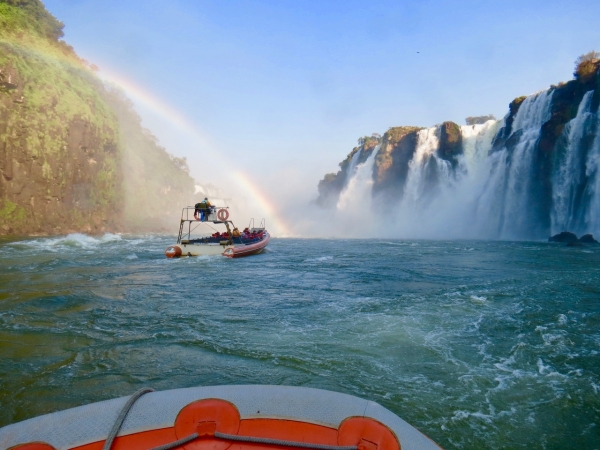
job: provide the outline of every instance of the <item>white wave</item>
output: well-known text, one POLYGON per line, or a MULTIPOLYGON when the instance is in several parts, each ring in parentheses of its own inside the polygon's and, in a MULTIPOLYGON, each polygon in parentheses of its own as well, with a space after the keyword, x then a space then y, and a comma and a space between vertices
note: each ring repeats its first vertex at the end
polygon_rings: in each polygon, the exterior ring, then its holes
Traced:
POLYGON ((95 237, 79 233, 73 233, 66 236, 49 238, 41 238, 16 242, 8 245, 19 246, 23 246, 29 249, 34 249, 40 251, 58 252, 66 248, 79 248, 84 250, 97 248, 104 244, 118 242, 122 240, 121 236, 117 234, 108 233, 99 237, 95 237))
POLYGON ((333 256, 323 256, 321 257, 313 258, 309 258, 303 261, 306 262, 321 262, 333 260, 333 256))
POLYGON ((560 325, 564 325, 566 324, 568 320, 566 315, 562 314, 559 314, 557 323, 560 325))

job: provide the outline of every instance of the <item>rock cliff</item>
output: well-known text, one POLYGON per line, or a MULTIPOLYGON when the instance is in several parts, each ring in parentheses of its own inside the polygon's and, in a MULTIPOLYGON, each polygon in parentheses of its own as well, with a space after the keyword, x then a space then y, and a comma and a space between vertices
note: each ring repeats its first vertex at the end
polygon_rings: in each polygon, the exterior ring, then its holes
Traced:
POLYGON ((71 47, 61 40, 63 25, 48 12, 39 0, 0 0, 0 234, 52 234, 76 231, 97 233, 110 230, 128 230, 141 223, 154 223, 148 228, 157 229, 162 225, 157 219, 162 218, 166 212, 173 213, 173 199, 178 208, 180 200, 194 192, 193 181, 186 172, 185 162, 169 156, 149 133, 142 130, 139 119, 124 96, 106 88, 94 73, 94 67, 79 58, 71 47), (149 196, 162 191, 166 194, 140 207, 131 215, 131 192, 147 191, 149 196), (163 169, 157 172, 157 164, 163 169))

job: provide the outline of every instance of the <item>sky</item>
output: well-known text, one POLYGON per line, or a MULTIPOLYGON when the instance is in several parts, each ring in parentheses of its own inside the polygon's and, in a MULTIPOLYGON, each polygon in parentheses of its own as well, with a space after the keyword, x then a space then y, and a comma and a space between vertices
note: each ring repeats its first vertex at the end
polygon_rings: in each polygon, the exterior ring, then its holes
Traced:
POLYGON ((126 85, 144 122, 171 154, 188 157, 191 173, 201 183, 211 183, 227 190, 233 173, 240 171, 279 209, 292 203, 301 208, 317 196, 317 183, 325 173, 338 171, 338 165, 353 148, 358 138, 376 132, 382 134, 390 127, 405 125, 430 126, 450 119, 462 125, 466 116, 493 114, 499 119, 506 114, 510 100, 548 88, 550 84, 571 79, 576 57, 591 50, 600 50, 599 0, 544 1, 532 0, 396 1, 262 0, 45 0, 46 7, 65 24, 65 39, 83 58, 99 66, 101 75, 126 85))

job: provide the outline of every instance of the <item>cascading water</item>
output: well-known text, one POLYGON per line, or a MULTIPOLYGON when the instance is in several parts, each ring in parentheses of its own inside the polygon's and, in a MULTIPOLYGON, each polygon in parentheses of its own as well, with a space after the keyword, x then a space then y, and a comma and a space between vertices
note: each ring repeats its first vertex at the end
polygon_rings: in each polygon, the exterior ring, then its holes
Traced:
POLYGON ((355 152, 351 159, 346 175, 346 179, 344 181, 344 187, 347 187, 350 181, 354 176, 356 172, 356 169, 362 152, 362 148, 361 150, 355 152))
POLYGON ((449 182, 451 174, 450 164, 446 161, 442 160, 436 156, 435 152, 439 146, 438 132, 438 128, 429 128, 418 132, 418 138, 417 147, 413 158, 409 163, 409 168, 403 200, 402 208, 421 208, 426 206, 425 196, 429 193, 434 194, 429 190, 435 183, 431 180, 435 180, 443 185, 449 182))
POLYGON ((419 131, 415 154, 409 164, 409 171, 406 182, 404 196, 396 212, 396 223, 405 235, 417 237, 423 236, 434 237, 458 237, 471 236, 476 232, 475 225, 476 212, 473 206, 487 179, 483 174, 489 171, 489 158, 487 157, 493 138, 501 122, 489 121, 484 124, 464 126, 460 127, 463 151, 458 157, 456 167, 438 155, 440 129, 436 127, 419 131))
POLYGON ((596 114, 596 132, 594 140, 586 162, 586 177, 591 180, 588 190, 588 193, 591 200, 585 218, 585 224, 588 230, 600 230, 600 105, 596 114))
POLYGON ((374 159, 376 154, 380 147, 378 145, 370 154, 365 162, 357 165, 357 163, 361 151, 355 153, 352 159, 345 188, 341 193, 336 207, 340 211, 347 211, 360 206, 362 208, 366 207, 370 208, 371 200, 371 189, 373 184, 372 175, 374 159))
POLYGON ((365 224, 370 221, 373 178, 372 177, 374 161, 380 146, 379 144, 368 156, 366 161, 357 165, 353 174, 349 176, 349 180, 340 195, 337 205, 337 217, 339 225, 335 235, 352 235, 363 234, 365 229, 365 224))
POLYGON ((577 116, 566 125, 562 135, 566 137, 566 142, 564 154, 559 160, 558 167, 553 178, 553 206, 551 218, 552 222, 551 226, 552 234, 565 230, 580 231, 576 221, 576 212, 578 191, 585 173, 582 169, 582 164, 585 160, 582 154, 583 141, 590 133, 594 127, 596 115, 590 110, 594 91, 590 90, 584 96, 578 108, 577 116))
POLYGON ((520 135, 516 144, 513 148, 505 147, 502 151, 507 153, 504 166, 496 164, 495 169, 505 172, 504 177, 499 177, 498 181, 502 184, 506 183, 505 188, 494 187, 496 192, 503 191, 503 198, 497 198, 493 201, 502 207, 499 226, 499 237, 511 239, 529 237, 532 219, 528 213, 530 209, 530 203, 536 200, 531 198, 529 189, 532 176, 535 170, 533 166, 535 145, 540 136, 542 125, 550 118, 551 108, 552 90, 547 90, 531 96, 524 100, 515 118, 513 125, 513 135, 520 135))
POLYGON ((484 124, 458 127, 445 125, 415 131, 409 148, 393 142, 382 155, 381 161, 388 165, 381 169, 377 146, 364 164, 358 164, 360 151, 353 156, 345 187, 339 196, 336 216, 344 220, 359 211, 371 211, 371 198, 377 195, 377 210, 370 215, 371 222, 360 229, 360 235, 449 238, 542 239, 564 230, 600 234, 600 109, 593 89, 579 93, 579 104, 565 103, 564 90, 555 112, 553 104, 557 87, 528 96, 517 106, 519 111, 509 113, 502 121, 489 121, 484 124), (394 150, 402 166, 394 166, 395 186, 388 179, 376 191, 372 188, 383 170, 390 170, 390 157, 395 159, 394 150), (560 115, 578 107, 576 116, 562 125, 560 115))

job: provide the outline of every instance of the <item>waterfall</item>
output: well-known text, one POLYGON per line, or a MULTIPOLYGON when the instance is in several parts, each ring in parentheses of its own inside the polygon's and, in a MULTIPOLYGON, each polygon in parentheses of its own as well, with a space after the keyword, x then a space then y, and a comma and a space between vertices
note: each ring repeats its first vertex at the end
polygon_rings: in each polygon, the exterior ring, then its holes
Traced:
POLYGON ((359 149, 359 150, 355 152, 351 159, 346 175, 346 177, 344 181, 344 186, 346 187, 355 174, 358 161, 362 152, 362 148, 359 149))
POLYGON ((530 203, 535 200, 530 197, 530 183, 534 170, 532 166, 535 146, 540 136, 542 125, 549 120, 551 113, 551 102, 553 91, 547 90, 528 97, 523 102, 517 113, 513 125, 513 135, 520 135, 516 144, 513 149, 505 147, 503 151, 508 153, 505 160, 508 164, 503 167, 497 166, 497 170, 506 171, 505 178, 500 178, 501 182, 506 183, 504 198, 496 198, 497 202, 502 205, 502 213, 499 233, 501 238, 518 239, 530 236, 531 219, 530 212, 530 203))
POLYGON ((409 170, 405 186, 404 196, 395 214, 395 223, 404 233, 415 237, 425 235, 432 237, 463 237, 472 236, 476 231, 476 206, 478 195, 488 179, 486 175, 489 171, 489 160, 488 155, 493 138, 501 122, 489 121, 484 124, 464 126, 460 127, 463 152, 458 157, 457 167, 453 168, 452 163, 439 157, 437 153, 439 146, 439 127, 422 130, 418 132, 417 146, 412 159, 408 164, 409 170))
POLYGON ((593 230, 600 233, 600 105, 596 114, 596 133, 586 163, 586 175, 590 181, 588 189, 590 200, 589 207, 585 219, 585 224, 588 230, 593 230))
POLYGON ((559 158, 558 167, 553 178, 553 207, 551 217, 551 229, 553 234, 566 230, 579 231, 576 222, 576 204, 578 189, 583 181, 582 164, 584 160, 582 153, 583 140, 589 133, 594 124, 595 115, 590 109, 594 91, 590 90, 584 96, 580 103, 576 117, 566 124, 562 135, 566 137, 564 156, 559 158))
POLYGON ((363 150, 356 152, 352 159, 350 167, 353 168, 351 172, 349 171, 345 188, 341 192, 337 205, 338 211, 351 211, 356 208, 365 209, 365 207, 370 209, 371 201, 371 189, 373 184, 372 175, 375 156, 381 146, 379 144, 371 153, 365 162, 357 165, 358 155, 363 150))
POLYGON ((418 208, 426 206, 427 201, 425 197, 435 181, 441 180, 442 183, 447 182, 450 175, 450 164, 438 158, 435 153, 439 145, 438 132, 438 127, 418 131, 418 136, 417 147, 412 159, 409 163, 409 167, 404 194, 403 203, 403 208, 418 208))
MULTIPOLYGON (((360 227, 360 235, 449 238, 542 239, 564 230, 578 233, 600 233, 600 105, 595 112, 594 90, 579 94, 581 99, 578 104, 570 100, 560 88, 552 88, 526 97, 515 114, 510 113, 502 120, 461 127, 444 125, 413 131, 410 139, 389 143, 381 159, 376 157, 380 146, 373 150, 364 163, 359 163, 361 151, 354 154, 350 163, 345 186, 338 199, 336 217, 344 223, 364 212, 363 222, 370 222, 370 227, 360 227), (562 118, 576 107, 578 112, 569 122, 562 118), (377 196, 377 212, 370 210, 373 195, 377 196), (554 109, 553 104, 556 91, 561 92, 554 109), (455 137, 460 127, 460 137, 455 137)), ((343 225, 344 230, 351 234, 358 229, 343 225)))

